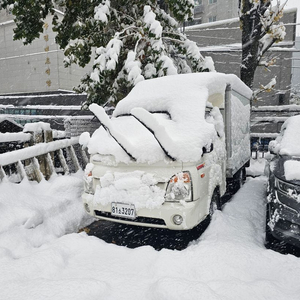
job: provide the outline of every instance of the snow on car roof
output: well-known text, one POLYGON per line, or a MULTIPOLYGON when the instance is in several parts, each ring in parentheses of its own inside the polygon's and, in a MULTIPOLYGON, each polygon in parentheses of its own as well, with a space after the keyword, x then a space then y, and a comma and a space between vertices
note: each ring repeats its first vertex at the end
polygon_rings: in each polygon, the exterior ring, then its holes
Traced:
MULTIPOLYGON (((106 116, 103 109, 95 104, 90 105, 90 110, 95 114, 106 129, 102 127, 94 133, 88 144, 89 152, 93 154, 97 153, 106 155, 110 154, 114 156, 117 162, 130 163, 130 156, 142 163, 153 163, 165 159, 166 157, 185 162, 200 160, 204 147, 209 146, 217 137, 214 121, 208 122, 205 118, 208 97, 213 94, 219 94, 224 95, 227 84, 231 84, 234 89, 250 98, 252 93, 235 75, 228 75, 215 73, 199 73, 168 76, 139 82, 128 95, 118 103, 111 119, 106 116)), ((215 120, 219 120, 220 112, 215 108, 215 120)))
POLYGON ((279 154, 283 155, 300 156, 300 115, 296 115, 298 116, 293 116, 287 119, 282 126, 281 130, 282 134, 276 139, 279 154))

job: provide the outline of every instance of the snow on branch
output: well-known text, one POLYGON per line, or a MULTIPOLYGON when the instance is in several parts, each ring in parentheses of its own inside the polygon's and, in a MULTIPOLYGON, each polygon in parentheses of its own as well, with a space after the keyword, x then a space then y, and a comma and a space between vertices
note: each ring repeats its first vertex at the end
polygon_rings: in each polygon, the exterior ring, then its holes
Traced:
MULTIPOLYGON (((160 60, 162 63, 162 70, 160 71, 166 71, 166 75, 173 75, 178 74, 177 69, 174 65, 174 64, 171 58, 163 54, 162 56, 161 54, 160 60)), ((163 76, 163 74, 160 75, 163 76)))
POLYGON ((144 8, 144 21, 145 23, 148 27, 150 31, 155 37, 155 39, 151 41, 151 43, 154 49, 159 50, 162 48, 162 39, 161 41, 162 33, 162 27, 159 21, 156 20, 156 16, 153 12, 150 6, 146 5, 144 8))
POLYGON ((140 63, 139 61, 135 59, 136 55, 137 54, 133 51, 129 51, 127 57, 127 59, 125 63, 125 69, 127 70, 128 74, 128 80, 134 85, 135 85, 140 81, 144 80, 144 76, 141 75, 142 71, 140 67, 140 63))
POLYGON ((263 92, 271 92, 274 88, 277 82, 276 81, 276 77, 272 78, 270 82, 268 84, 264 85, 261 84, 259 89, 255 90, 253 94, 253 98, 257 98, 258 95, 263 92))
POLYGON ((258 56, 260 60, 263 55, 273 44, 284 40, 286 34, 285 27, 282 22, 275 24, 283 17, 283 10, 287 0, 282 6, 278 0, 277 3, 274 7, 271 3, 269 7, 264 13, 261 17, 261 23, 263 30, 261 31, 259 44, 260 43, 259 51, 258 56))
POLYGON ((108 23, 108 18, 110 15, 110 2, 109 0, 105 0, 104 3, 99 4, 94 10, 95 14, 94 16, 95 20, 98 20, 104 23, 108 23))
POLYGON ((104 71, 107 70, 113 70, 115 69, 118 62, 118 60, 121 48, 123 45, 122 41, 119 39, 119 35, 116 35, 113 39, 112 38, 104 49, 104 47, 100 47, 96 49, 96 53, 97 57, 94 62, 94 69, 92 73, 91 74, 91 79, 95 82, 100 82, 99 74, 104 71))

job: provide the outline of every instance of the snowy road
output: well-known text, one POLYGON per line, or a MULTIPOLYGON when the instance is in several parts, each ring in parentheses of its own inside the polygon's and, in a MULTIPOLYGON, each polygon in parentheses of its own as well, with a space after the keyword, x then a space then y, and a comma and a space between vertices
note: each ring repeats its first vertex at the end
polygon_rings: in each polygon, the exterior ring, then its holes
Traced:
POLYGON ((182 251, 164 249, 156 252, 151 246, 145 246, 134 249, 108 244, 98 238, 89 236, 84 233, 75 233, 81 227, 91 222, 84 213, 80 200, 81 188, 81 173, 76 176, 63 176, 40 184, 24 182, 18 185, 7 183, 0 183, 0 299, 26 300, 47 299, 55 300, 132 299, 182 300, 186 299, 209 300, 245 299, 300 300, 300 259, 290 255, 282 255, 264 248, 263 244, 264 232, 264 216, 265 186, 266 180, 262 178, 250 179, 246 184, 225 207, 223 211, 215 214, 211 223, 201 238, 182 251))

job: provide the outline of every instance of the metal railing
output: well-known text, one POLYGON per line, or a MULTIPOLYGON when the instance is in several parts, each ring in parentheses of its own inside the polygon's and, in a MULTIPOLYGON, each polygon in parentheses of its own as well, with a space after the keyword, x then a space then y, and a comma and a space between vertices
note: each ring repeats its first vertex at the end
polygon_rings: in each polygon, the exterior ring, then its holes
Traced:
POLYGON ((80 169, 84 169, 86 164, 88 163, 88 158, 87 154, 78 143, 80 137, 75 137, 73 138, 54 141, 46 143, 40 143, 32 146, 17 150, 0 154, 0 181, 7 179, 14 182, 19 182, 26 178, 29 180, 35 180, 39 182, 44 179, 48 180, 52 175, 60 173, 61 174, 67 174, 76 172, 80 169))

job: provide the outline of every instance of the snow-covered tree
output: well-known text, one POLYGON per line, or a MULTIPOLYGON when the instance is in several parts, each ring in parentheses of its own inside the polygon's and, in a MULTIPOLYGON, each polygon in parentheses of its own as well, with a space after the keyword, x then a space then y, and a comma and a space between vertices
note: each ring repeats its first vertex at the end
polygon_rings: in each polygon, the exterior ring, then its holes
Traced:
POLYGON ((239 0, 239 10, 240 24, 242 32, 242 61, 240 73, 242 81, 250 87, 253 87, 253 81, 256 68, 260 65, 267 67, 273 63, 273 60, 267 61, 262 61, 262 59, 267 50, 275 43, 282 41, 285 36, 285 28, 283 23, 279 22, 283 14, 283 10, 287 0, 282 4, 277 0, 276 5, 272 4, 273 0, 239 0))
POLYGON ((53 14, 53 30, 57 32, 56 42, 64 49, 66 66, 73 63, 84 66, 90 62, 94 50, 95 52, 93 70, 82 79, 82 83, 76 91, 88 93, 88 104, 94 102, 102 104, 109 102, 116 102, 128 94, 132 87, 141 80, 180 73, 208 71, 213 69, 212 61, 201 56, 195 42, 190 41, 178 28, 180 23, 191 18, 193 14, 193 0, 168 0, 160 1, 160 4, 155 0, 28 0, 0 0, 0 8, 11 8, 16 21, 15 39, 23 39, 25 44, 30 43, 42 33, 45 16, 53 14), (64 16, 60 19, 54 7, 59 6, 64 12, 64 16), (162 7, 166 8, 170 11, 171 17, 162 7))

